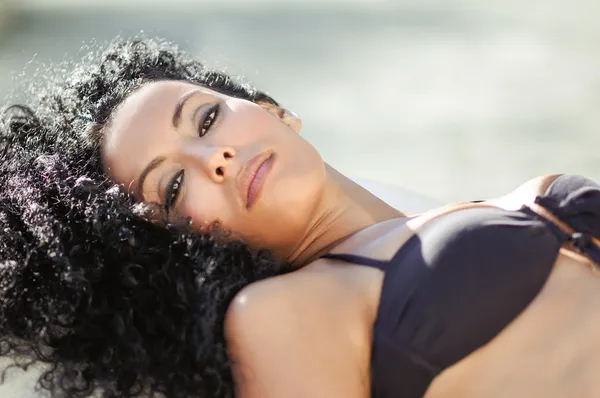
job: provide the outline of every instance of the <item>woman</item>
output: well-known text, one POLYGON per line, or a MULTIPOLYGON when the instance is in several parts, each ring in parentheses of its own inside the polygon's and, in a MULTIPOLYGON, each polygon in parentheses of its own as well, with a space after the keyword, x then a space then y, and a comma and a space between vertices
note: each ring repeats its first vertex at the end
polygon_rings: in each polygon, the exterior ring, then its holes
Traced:
POLYGON ((4 225, 1 329, 6 354, 18 354, 54 365, 39 381, 56 394, 83 396, 98 388, 106 397, 161 393, 169 396, 322 397, 595 396, 599 321, 595 313, 600 281, 593 271, 599 259, 596 236, 600 234, 600 186, 577 176, 547 176, 532 180, 508 196, 488 202, 454 205, 411 218, 382 202, 325 164, 313 147, 299 136, 301 121, 268 96, 214 72, 160 41, 116 42, 96 60, 89 58, 64 82, 44 91, 45 95, 31 108, 13 107, 4 115, 4 162, 2 166, 2 221, 4 225))

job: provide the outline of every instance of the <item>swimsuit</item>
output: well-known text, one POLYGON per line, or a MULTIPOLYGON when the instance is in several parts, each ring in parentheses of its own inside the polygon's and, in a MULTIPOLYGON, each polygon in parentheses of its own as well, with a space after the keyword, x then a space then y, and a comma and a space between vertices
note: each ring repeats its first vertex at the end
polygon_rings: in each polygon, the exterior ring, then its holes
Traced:
POLYGON ((492 207, 474 207, 448 213, 424 223, 400 248, 388 262, 351 254, 328 254, 323 257, 346 261, 380 269, 385 273, 376 321, 374 325, 371 364, 372 396, 376 398, 421 398, 436 375, 490 341, 528 306, 540 291, 548 278, 562 246, 567 244, 600 265, 600 249, 590 237, 600 236, 600 185, 581 176, 563 175, 554 180, 543 195, 536 198, 536 203, 575 231, 568 231, 524 205, 518 212, 492 207))

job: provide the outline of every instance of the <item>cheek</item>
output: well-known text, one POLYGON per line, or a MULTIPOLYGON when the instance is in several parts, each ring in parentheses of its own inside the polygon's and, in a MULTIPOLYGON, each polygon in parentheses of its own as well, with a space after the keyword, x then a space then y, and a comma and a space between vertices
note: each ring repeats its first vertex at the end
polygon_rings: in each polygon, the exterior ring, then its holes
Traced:
POLYGON ((266 134, 281 127, 281 122, 277 121, 274 117, 264 110, 258 105, 247 101, 236 99, 231 99, 228 103, 230 113, 227 119, 227 130, 226 134, 231 134, 236 146, 255 141, 258 138, 262 138, 266 134))
POLYGON ((230 199, 226 193, 223 185, 208 184, 205 182, 189 182, 188 188, 181 206, 180 211, 182 216, 191 218, 196 229, 200 229, 218 221, 228 228, 231 228, 231 223, 236 219, 236 215, 230 199))

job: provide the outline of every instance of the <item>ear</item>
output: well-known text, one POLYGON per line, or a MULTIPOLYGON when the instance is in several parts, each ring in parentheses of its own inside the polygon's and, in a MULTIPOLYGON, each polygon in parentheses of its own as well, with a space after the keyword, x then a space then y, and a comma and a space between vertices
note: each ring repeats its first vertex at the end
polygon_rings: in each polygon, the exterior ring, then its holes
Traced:
POLYGON ((295 132, 300 133, 302 122, 298 115, 286 109, 270 103, 264 102, 259 102, 258 104, 269 113, 278 118, 295 132))

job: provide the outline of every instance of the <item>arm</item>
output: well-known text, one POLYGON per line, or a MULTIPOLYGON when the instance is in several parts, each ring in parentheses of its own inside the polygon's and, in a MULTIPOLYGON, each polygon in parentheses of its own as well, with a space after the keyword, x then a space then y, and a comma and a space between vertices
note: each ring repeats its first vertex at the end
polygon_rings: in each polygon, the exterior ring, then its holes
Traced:
POLYGON ((335 307, 326 303, 339 302, 343 297, 334 297, 337 289, 328 282, 305 276, 289 274, 283 277, 274 278, 248 286, 238 295, 230 307, 226 318, 225 329, 228 346, 234 365, 234 377, 237 387, 237 396, 244 398, 365 398, 369 397, 368 358, 362 358, 352 334, 352 327, 347 328, 347 311, 332 311, 335 307))

